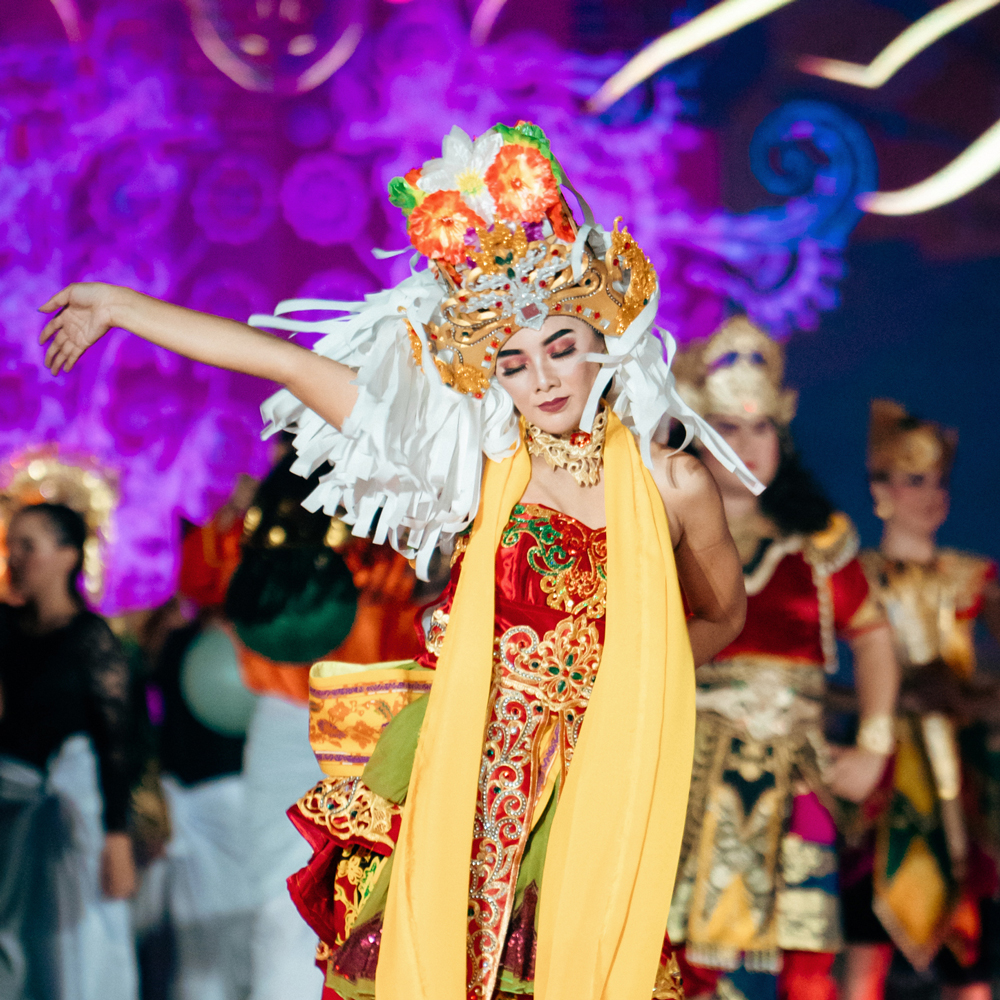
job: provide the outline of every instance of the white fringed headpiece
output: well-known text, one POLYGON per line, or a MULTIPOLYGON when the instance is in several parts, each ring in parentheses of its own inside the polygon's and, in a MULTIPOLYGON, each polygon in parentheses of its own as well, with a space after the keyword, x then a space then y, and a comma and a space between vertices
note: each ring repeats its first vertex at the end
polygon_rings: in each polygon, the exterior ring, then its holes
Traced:
MULTIPOLYGON (((306 477, 326 461, 333 467, 303 504, 309 509, 341 516, 359 536, 371 535, 376 543, 387 542, 406 557, 415 559, 418 577, 426 579, 432 553, 470 525, 478 510, 484 456, 497 462, 513 454, 519 441, 518 416, 511 398, 494 377, 481 399, 455 391, 440 380, 423 326, 438 312, 445 293, 429 271, 414 272, 393 289, 366 296, 362 303, 293 298, 278 304, 274 316, 253 315, 250 326, 324 334, 312 350, 357 370, 358 400, 340 431, 283 389, 262 403, 266 437, 284 429, 293 432, 298 458, 291 470, 306 477), (319 310, 342 314, 319 322, 291 319, 289 313, 319 310), (421 367, 415 363, 405 316, 423 345, 421 367)), ((721 437, 678 396, 670 365, 677 347, 671 335, 661 330, 662 342, 652 332, 659 291, 612 346, 616 353, 585 356, 602 366, 580 425, 591 427, 602 395, 610 382, 614 412, 637 437, 644 462, 650 467, 652 437, 666 416, 686 426, 685 444, 695 436, 756 494, 764 489, 721 437)), ((601 226, 580 229, 576 242, 597 244, 607 238, 601 226)))

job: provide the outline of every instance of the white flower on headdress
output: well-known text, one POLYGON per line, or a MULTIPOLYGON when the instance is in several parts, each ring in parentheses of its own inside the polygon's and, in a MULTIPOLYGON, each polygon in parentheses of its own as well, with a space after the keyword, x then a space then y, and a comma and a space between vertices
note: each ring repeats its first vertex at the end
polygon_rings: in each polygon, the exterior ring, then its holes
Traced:
POLYGON ((491 130, 480 136, 474 142, 459 126, 454 126, 442 143, 442 157, 425 163, 417 184, 424 192, 431 193, 441 190, 457 190, 467 206, 479 215, 489 225, 494 224, 495 202, 486 185, 485 174, 505 141, 500 134, 491 130))

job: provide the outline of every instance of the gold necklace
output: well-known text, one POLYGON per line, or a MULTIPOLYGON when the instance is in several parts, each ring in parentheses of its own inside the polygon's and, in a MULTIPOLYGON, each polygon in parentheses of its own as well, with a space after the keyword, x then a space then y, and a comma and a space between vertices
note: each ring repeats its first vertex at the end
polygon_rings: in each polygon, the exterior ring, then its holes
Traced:
POLYGON ((542 457, 551 468, 567 470, 581 487, 597 485, 600 481, 608 413, 606 407, 602 407, 595 420, 592 432, 588 433, 577 430, 563 435, 552 435, 525 420, 527 450, 530 455, 542 457))

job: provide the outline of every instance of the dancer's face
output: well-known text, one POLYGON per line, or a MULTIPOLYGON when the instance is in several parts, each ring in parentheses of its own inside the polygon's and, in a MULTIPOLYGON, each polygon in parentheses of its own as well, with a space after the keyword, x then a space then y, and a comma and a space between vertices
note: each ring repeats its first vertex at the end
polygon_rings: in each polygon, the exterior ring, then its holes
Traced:
MULTIPOLYGON (((766 486, 770 485, 776 475, 780 462, 780 442, 774 423, 768 418, 747 416, 709 415, 708 421, 728 443, 750 471, 766 486)), ((705 449, 701 457, 704 463, 713 475, 723 495, 747 496, 746 488, 736 475, 723 467, 709 450, 705 449)))
POLYGON ((7 534, 8 562, 11 586, 19 597, 29 602, 36 600, 47 592, 69 586, 69 578, 78 558, 78 551, 71 546, 63 545, 46 517, 27 509, 18 513, 11 521, 7 534))
POLYGON ((886 482, 871 482, 872 495, 876 504, 891 513, 885 521, 912 534, 933 538, 948 516, 950 500, 948 488, 940 470, 933 469, 924 473, 910 474, 899 471, 891 471, 886 482))
POLYGON ((604 352, 603 339, 589 325, 578 319, 549 316, 538 331, 527 328, 521 329, 510 338, 499 353, 497 363, 497 380, 512 398, 517 409, 526 419, 548 433, 560 434, 577 430, 589 395, 600 369, 597 363, 581 360, 585 354, 604 352))

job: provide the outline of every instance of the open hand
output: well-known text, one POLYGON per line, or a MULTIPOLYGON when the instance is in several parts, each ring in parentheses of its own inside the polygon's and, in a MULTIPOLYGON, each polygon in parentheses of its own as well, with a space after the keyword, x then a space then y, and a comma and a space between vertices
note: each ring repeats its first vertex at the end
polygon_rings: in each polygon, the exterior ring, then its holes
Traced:
POLYGON ((120 290, 114 286, 95 282, 70 284, 42 306, 39 311, 55 314, 44 327, 39 340, 42 345, 51 340, 45 356, 45 365, 54 374, 71 370, 82 353, 108 331, 114 324, 112 317, 114 298, 120 290))
POLYGON ((828 774, 828 780, 831 791, 838 797, 854 803, 861 803, 875 790, 886 768, 889 758, 878 755, 857 747, 839 749, 831 748, 834 759, 828 774))

